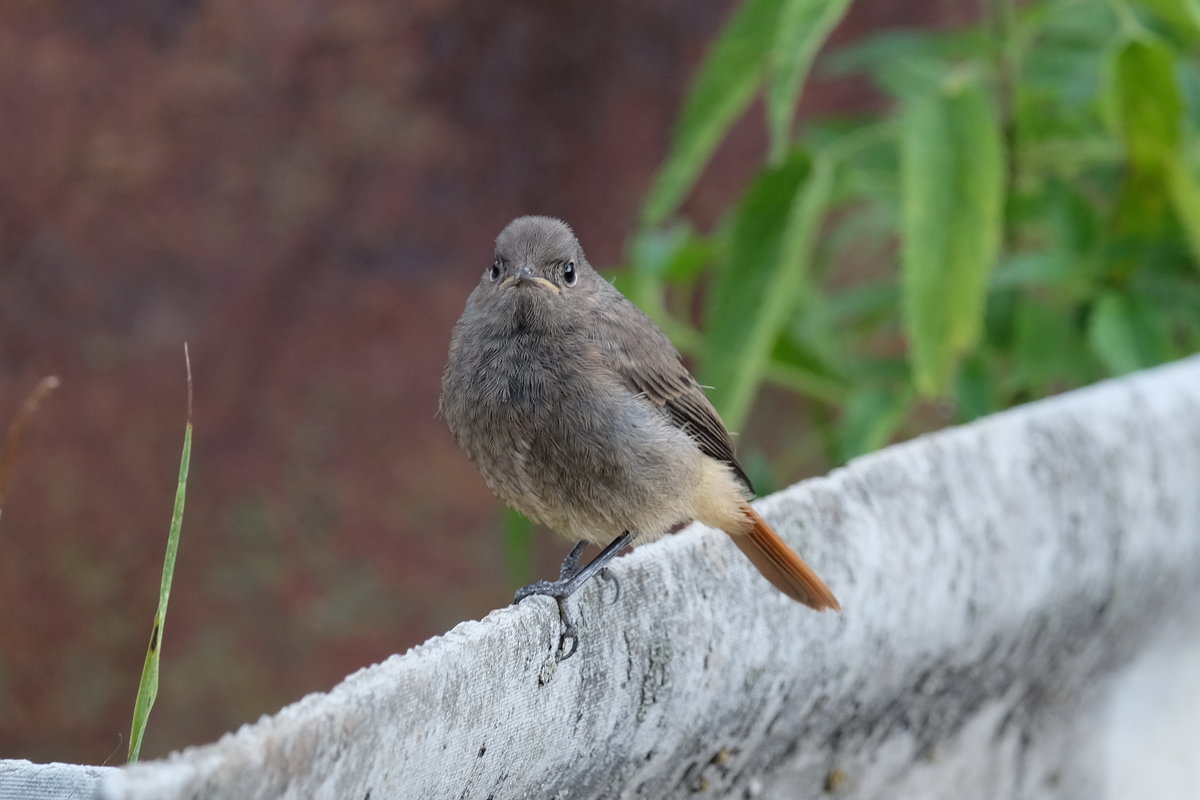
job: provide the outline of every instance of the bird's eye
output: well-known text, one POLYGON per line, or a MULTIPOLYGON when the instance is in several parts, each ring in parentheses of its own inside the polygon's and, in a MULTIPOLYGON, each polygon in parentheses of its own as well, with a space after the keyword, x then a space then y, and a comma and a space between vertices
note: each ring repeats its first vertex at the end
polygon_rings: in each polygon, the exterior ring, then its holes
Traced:
POLYGON ((495 282, 499 279, 501 272, 500 262, 497 260, 491 266, 488 274, 491 281, 495 282))
POLYGON ((568 286, 573 286, 577 280, 577 275, 574 261, 568 261, 564 267, 563 272, 563 277, 564 283, 568 286))

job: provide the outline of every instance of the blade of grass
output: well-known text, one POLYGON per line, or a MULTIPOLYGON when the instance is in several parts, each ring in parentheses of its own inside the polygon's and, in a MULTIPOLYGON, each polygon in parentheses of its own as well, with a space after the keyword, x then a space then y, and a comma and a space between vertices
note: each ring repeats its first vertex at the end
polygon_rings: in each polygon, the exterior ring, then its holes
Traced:
POLYGON ((9 477, 18 452, 23 432, 29 421, 39 408, 42 401, 61 384, 57 376, 48 376, 41 379, 27 397, 9 426, 4 441, 3 448, 0 452, 0 515, 2 515, 9 477))
POLYGON ((186 342, 184 349, 187 377, 187 421, 180 464, 178 481, 163 568, 159 600, 136 698, 131 730, 128 760, 131 764, 138 759, 149 714, 156 697, 158 686, 161 643, 183 516, 190 457, 192 433, 192 404, 193 394, 190 358, 186 342))

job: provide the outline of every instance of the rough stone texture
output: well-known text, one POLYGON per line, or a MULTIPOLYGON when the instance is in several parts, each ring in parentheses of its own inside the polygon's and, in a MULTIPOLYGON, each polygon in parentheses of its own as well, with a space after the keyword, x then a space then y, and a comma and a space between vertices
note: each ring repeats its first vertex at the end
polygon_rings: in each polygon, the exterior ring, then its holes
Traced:
POLYGON ((1194 743, 1200 740, 1200 650, 1200 357, 1045 401, 883 451, 766 499, 760 509, 825 577, 843 602, 844 613, 817 615, 772 592, 721 534, 694 528, 617 561, 623 596, 614 605, 609 587, 597 580, 572 603, 583 637, 576 657, 556 664, 557 617, 548 599, 506 608, 351 676, 328 694, 314 694, 213 744, 108 774, 100 790, 108 800, 205 797, 433 798, 892 797, 950 798, 1099 797, 1197 795, 1194 743))
POLYGON ((106 774, 117 772, 115 767, 98 767, 59 763, 35 764, 25 760, 0 760, 0 800, 57 800, 61 798, 72 798, 80 800, 96 796, 100 782, 106 774))

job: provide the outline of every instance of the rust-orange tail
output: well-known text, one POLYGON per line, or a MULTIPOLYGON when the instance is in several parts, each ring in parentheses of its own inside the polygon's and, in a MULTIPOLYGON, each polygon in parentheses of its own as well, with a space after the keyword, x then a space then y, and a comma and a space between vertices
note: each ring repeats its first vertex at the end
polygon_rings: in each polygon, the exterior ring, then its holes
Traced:
POLYGON ((828 608, 840 611, 840 604, 831 591, 817 575, 747 503, 741 509, 753 526, 743 534, 731 534, 731 538, 767 580, 786 595, 818 611, 822 611, 828 608))

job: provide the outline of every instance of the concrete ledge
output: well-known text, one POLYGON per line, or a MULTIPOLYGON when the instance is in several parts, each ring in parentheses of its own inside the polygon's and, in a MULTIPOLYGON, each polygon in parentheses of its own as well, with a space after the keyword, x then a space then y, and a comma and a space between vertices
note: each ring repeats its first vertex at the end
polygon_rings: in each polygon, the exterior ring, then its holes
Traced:
POLYGON ((1150 767, 1166 796, 1196 796, 1194 755, 1177 742, 1200 742, 1200 680, 1183 666, 1200 661, 1200 357, 1048 400, 882 451, 766 499, 758 507, 819 571, 841 599, 845 613, 817 615, 772 591, 722 535, 694 527, 616 562, 624 593, 616 605, 597 581, 571 602, 582 632, 579 653, 560 665, 553 660, 558 624, 552 601, 537 598, 496 612, 353 675, 327 694, 315 694, 209 745, 104 775, 98 792, 110 800, 207 797, 432 798, 800 797, 1116 797, 1150 767))
POLYGON ((107 775, 119 771, 114 767, 98 767, 59 763, 37 764, 24 760, 0 760, 0 800, 57 800, 61 798, 77 798, 84 799, 96 796, 101 782, 107 775))

